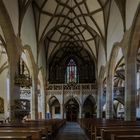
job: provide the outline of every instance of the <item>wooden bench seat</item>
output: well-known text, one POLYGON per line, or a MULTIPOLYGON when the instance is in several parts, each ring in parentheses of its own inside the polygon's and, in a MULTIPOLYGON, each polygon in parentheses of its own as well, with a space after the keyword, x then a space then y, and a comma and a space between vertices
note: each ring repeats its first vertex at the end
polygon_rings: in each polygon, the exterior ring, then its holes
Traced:
POLYGON ((22 136, 23 134, 23 136, 26 135, 31 135, 32 136, 32 140, 41 140, 41 131, 37 130, 30 130, 26 129, 28 130, 22 130, 18 129, 16 130, 0 130, 0 136, 7 136, 5 135, 10 136, 16 136, 14 135, 18 136, 22 136))
POLYGON ((15 135, 11 136, 7 136, 3 135, 5 136, 0 136, 0 140, 32 140, 31 135, 25 135, 19 136, 15 135))
POLYGON ((101 140, 111 140, 111 136, 112 134, 119 135, 129 135, 127 134, 135 135, 139 135, 140 133, 140 129, 102 129, 101 132, 101 140))
MULTIPOLYGON (((5 124, 0 124, 0 131, 4 130, 7 131, 5 130, 12 131, 29 131, 27 132, 36 131, 41 131, 41 137, 46 138, 50 137, 53 138, 55 137, 57 132, 58 132, 59 128, 63 126, 64 125, 66 121, 65 120, 57 119, 52 119, 50 120, 30 120, 26 121, 23 123, 17 124, 19 123, 16 123, 12 124, 14 123, 9 124, 11 123, 5 124)), ((31 137, 35 138, 34 136, 31 137)))
POLYGON ((140 140, 140 135, 129 135, 131 134, 123 135, 116 135, 112 134, 111 136, 111 140, 140 140))
POLYGON ((86 119, 88 118, 81 118, 83 119, 79 119, 79 122, 82 127, 85 131, 88 136, 88 138, 89 136, 91 140, 96 140, 101 139, 101 130, 104 129, 117 129, 119 130, 121 128, 126 129, 130 128, 128 129, 139 129, 140 127, 140 121, 127 121, 121 120, 111 119, 107 120, 109 119, 100 119, 92 118, 86 119))
POLYGON ((140 129, 140 126, 121 126, 115 125, 117 126, 105 126, 95 127, 95 132, 94 133, 95 139, 100 139, 101 137, 101 131, 102 129, 106 130, 110 130, 115 129, 115 130, 126 129, 140 129))
POLYGON ((27 130, 25 131, 30 130, 28 131, 33 130, 41 131, 42 136, 43 135, 46 135, 47 137, 48 132, 48 128, 44 126, 45 127, 41 126, 35 126, 37 127, 33 126, 35 127, 0 127, 0 130, 27 130))

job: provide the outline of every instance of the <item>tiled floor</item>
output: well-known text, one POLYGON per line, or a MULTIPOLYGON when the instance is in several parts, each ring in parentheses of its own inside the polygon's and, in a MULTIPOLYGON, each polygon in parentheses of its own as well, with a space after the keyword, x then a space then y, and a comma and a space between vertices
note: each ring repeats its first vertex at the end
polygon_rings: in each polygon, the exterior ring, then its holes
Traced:
POLYGON ((88 140, 88 139, 84 132, 80 127, 78 123, 74 122, 67 122, 65 126, 61 129, 56 137, 56 140, 88 140))

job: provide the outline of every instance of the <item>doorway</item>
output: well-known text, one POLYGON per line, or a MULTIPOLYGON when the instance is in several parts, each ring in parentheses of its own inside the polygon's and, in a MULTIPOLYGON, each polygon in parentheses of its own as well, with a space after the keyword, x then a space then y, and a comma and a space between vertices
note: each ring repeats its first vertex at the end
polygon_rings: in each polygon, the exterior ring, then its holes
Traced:
POLYGON ((68 100, 65 105, 66 116, 66 120, 72 122, 76 122, 78 118, 79 110, 79 105, 75 99, 73 98, 72 98, 68 100))

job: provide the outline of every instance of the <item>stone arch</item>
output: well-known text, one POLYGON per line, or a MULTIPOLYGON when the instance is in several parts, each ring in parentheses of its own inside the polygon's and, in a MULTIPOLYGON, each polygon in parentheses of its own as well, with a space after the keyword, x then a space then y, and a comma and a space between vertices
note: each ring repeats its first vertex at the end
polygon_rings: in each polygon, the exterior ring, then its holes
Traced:
POLYGON ((67 98, 67 100, 64 105, 64 111, 66 116, 66 120, 69 121, 77 121, 79 113, 80 106, 77 100, 78 99, 72 96, 69 98, 67 98))
POLYGON ((115 118, 120 118, 120 119, 124 118, 124 102, 118 99, 114 99, 113 105, 114 107, 114 114, 115 118))
POLYGON ((61 105, 60 107, 60 102, 58 98, 55 96, 53 96, 49 98, 48 101, 50 113, 53 119, 54 118, 60 118, 61 116, 61 110, 60 112, 61 108, 60 110, 61 105))
POLYGON ((136 67, 137 61, 136 61, 139 45, 140 47, 140 3, 139 3, 134 19, 132 24, 130 37, 129 39, 128 46, 128 50, 127 50, 125 58, 126 62, 126 66, 125 75, 126 79, 125 84, 125 120, 136 120, 136 95, 137 91, 136 86, 136 71, 137 71, 136 67), (133 66, 133 70, 132 68, 133 66), (133 107, 132 105, 133 103, 133 107))
POLYGON ((69 96, 64 100, 64 104, 65 104, 72 98, 74 98, 77 102, 79 105, 80 107, 80 102, 78 98, 76 97, 69 96))
POLYGON ((133 22, 131 30, 131 33, 129 42, 129 46, 128 50, 127 57, 136 56, 137 56, 137 52, 139 47, 140 41, 140 2, 136 12, 133 22))
POLYGON ((38 95, 37 89, 38 77, 38 68, 35 62, 35 60, 30 46, 29 45, 25 45, 23 48, 23 52, 24 52, 27 59, 28 60, 29 70, 31 74, 32 80, 32 91, 31 106, 31 118, 33 119, 38 118, 38 99, 37 101, 38 97, 37 99, 38 95), (34 108, 36 109, 33 109, 34 108))
POLYGON ((60 103, 59 99, 55 96, 51 96, 48 100, 49 105, 50 103, 50 101, 55 99, 58 100, 59 104, 60 103))
POLYGON ((100 68, 99 74, 98 77, 98 81, 101 81, 99 80, 103 81, 105 73, 105 66, 103 64, 100 68))
POLYGON ((116 62, 116 58, 117 58, 120 46, 120 43, 115 43, 112 50, 111 55, 109 61, 110 59, 108 66, 107 75, 113 75, 115 67, 116 62))
MULTIPOLYGON (((101 38, 101 40, 103 41, 103 45, 105 41, 104 40, 103 36, 101 34, 101 36, 91 27, 88 25, 82 24, 79 26, 81 26, 87 30, 91 35, 95 37, 95 36, 99 38, 101 38)), ((45 36, 41 38, 40 43, 40 45, 42 41, 45 40, 45 39, 47 35, 51 36, 51 32, 52 32, 62 27, 65 27, 70 28, 64 25, 58 25, 56 26, 55 26, 48 31, 45 36)), ((97 65, 96 62, 96 57, 90 46, 87 46, 89 47, 85 49, 93 58, 95 65, 97 65)), ((55 46, 55 47, 51 53, 51 56, 47 55, 50 57, 47 59, 51 60, 51 58, 55 53, 55 52, 59 51, 57 50, 61 48, 57 46, 55 46)), ((46 44, 49 46, 49 43, 46 44)), ((40 46, 42 46, 41 44, 40 46)), ((40 52, 40 49, 39 50, 40 52)))
POLYGON ((88 95, 84 101, 82 107, 82 113, 86 119, 87 118, 93 117, 96 113, 96 109, 97 105, 96 107, 96 100, 95 99, 92 95, 88 95))
POLYGON ((82 107, 85 101, 86 101, 88 97, 91 97, 93 100, 94 101, 96 102, 96 100, 94 96, 90 94, 91 95, 87 95, 84 99, 82 103, 82 107))
POLYGON ((33 75, 31 76, 35 76, 37 73, 36 74, 37 70, 37 67, 33 54, 30 46, 29 45, 25 45, 23 48, 23 52, 24 52, 28 60, 29 65, 31 74, 33 75))

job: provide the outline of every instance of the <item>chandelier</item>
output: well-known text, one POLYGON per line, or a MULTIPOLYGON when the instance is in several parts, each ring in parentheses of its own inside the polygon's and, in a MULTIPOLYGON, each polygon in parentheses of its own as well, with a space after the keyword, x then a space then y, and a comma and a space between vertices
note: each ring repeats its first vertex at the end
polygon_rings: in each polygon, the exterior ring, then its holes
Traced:
POLYGON ((25 87, 30 88, 28 87, 32 86, 32 79, 31 79, 29 71, 23 60, 20 60, 19 65, 19 71, 18 69, 19 73, 15 75, 15 85, 19 86, 20 87, 25 87))

